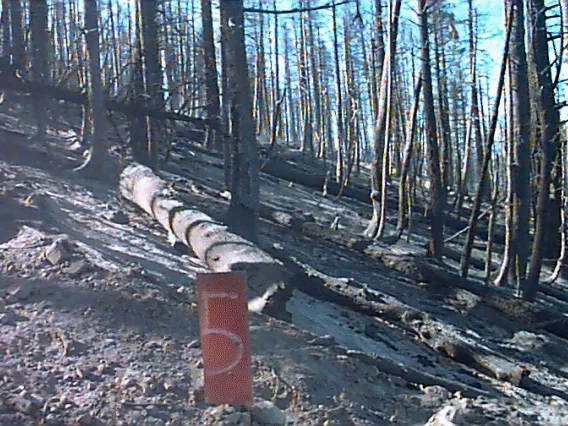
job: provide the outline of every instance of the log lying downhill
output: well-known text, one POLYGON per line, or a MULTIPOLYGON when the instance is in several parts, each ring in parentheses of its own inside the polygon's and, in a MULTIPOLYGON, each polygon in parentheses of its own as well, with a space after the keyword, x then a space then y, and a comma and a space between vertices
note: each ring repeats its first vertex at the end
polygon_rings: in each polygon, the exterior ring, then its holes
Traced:
MULTIPOLYGON (((376 250, 373 255, 378 257, 385 266, 402 273, 416 282, 426 283, 434 290, 450 292, 459 288, 479 297, 484 304, 500 312, 509 319, 516 321, 528 327, 545 330, 563 339, 568 339, 568 317, 562 313, 552 309, 544 304, 535 304, 513 297, 504 290, 494 287, 485 286, 478 282, 462 278, 446 264, 419 256, 395 254, 385 251, 376 250)), ((552 295, 557 293, 548 287, 547 291, 552 295)))
MULTIPOLYGON (((394 297, 368 287, 351 279, 347 282, 312 271, 304 274, 304 279, 297 282, 299 290, 319 300, 336 304, 368 316, 379 318, 395 324, 402 330, 415 336, 417 340, 435 351, 445 355, 459 363, 470 366, 480 372, 500 381, 507 382, 523 388, 530 389, 539 394, 547 395, 546 390, 535 388, 535 382, 529 379, 530 371, 514 362, 493 353, 485 347, 483 341, 477 342, 462 331, 435 319, 428 313, 409 306, 394 297)), ((424 373, 397 363, 384 357, 376 356, 372 357, 356 351, 347 351, 353 356, 370 365, 374 365, 382 371, 403 378, 409 382, 418 383, 426 386, 437 385, 443 386, 454 392, 461 392, 472 397, 483 395, 486 391, 475 389, 470 386, 446 378, 424 373)), ((289 269, 303 268, 290 259, 282 259, 289 269)), ((365 333, 372 339, 377 339, 373 335, 365 333)))
POLYGON ((134 163, 124 169, 120 178, 120 190, 123 197, 137 205, 153 217, 167 230, 169 234, 192 249, 196 256, 213 272, 246 271, 249 290, 252 296, 256 297, 254 305, 255 309, 273 316, 284 318, 288 317, 285 307, 293 289, 291 284, 294 278, 283 264, 245 239, 230 232, 227 227, 201 211, 185 208, 181 202, 173 199, 164 181, 157 177, 149 167, 134 163))
MULTIPOLYGON (((13 75, 6 67, 1 65, 2 61, 0 59, 0 90, 9 90, 22 93, 45 96, 56 100, 68 102, 79 105, 87 105, 88 98, 86 93, 59 86, 23 80, 13 75)), ((123 102, 115 99, 107 99, 104 106, 109 110, 126 114, 137 114, 163 120, 169 120, 190 123, 199 128, 218 127, 214 121, 202 118, 191 117, 177 112, 149 108, 147 105, 123 102)), ((220 128, 216 130, 220 133, 220 128)))
MULTIPOLYGON (((318 171, 310 171, 297 165, 298 161, 282 156, 278 153, 273 155, 261 168, 261 173, 319 191, 323 191, 324 185, 329 196, 337 196, 341 189, 339 184, 332 179, 326 179, 326 174, 318 171)), ((370 191, 359 185, 352 184, 344 189, 342 196, 365 203, 370 203, 370 191)), ((464 218, 452 212, 446 212, 445 219, 445 227, 465 233, 464 229, 469 225, 464 218)), ((184 148, 191 152, 198 152, 221 160, 222 154, 204 148, 194 143, 184 144, 184 148)), ((488 229, 484 221, 488 218, 482 216, 474 234, 483 241, 487 238, 488 229)), ((391 192, 386 201, 389 211, 398 211, 398 195, 391 192)), ((505 236, 504 229, 494 229, 493 242, 500 244, 505 244, 505 236)), ((206 162, 209 167, 223 168, 222 163, 206 162)), ((417 214, 415 220, 427 220, 429 212, 426 212, 426 218, 421 214, 417 214)), ((467 207, 462 206, 462 215, 466 215, 470 212, 467 207)), ((190 157, 183 151, 177 152, 184 157, 190 157)), ((421 210, 418 203, 414 210, 421 210)))

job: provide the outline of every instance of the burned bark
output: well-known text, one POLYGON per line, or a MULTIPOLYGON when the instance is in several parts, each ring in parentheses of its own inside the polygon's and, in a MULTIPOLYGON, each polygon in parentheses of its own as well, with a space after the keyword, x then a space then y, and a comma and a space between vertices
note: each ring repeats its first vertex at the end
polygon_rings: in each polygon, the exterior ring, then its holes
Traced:
POLYGON ((94 0, 87 0, 85 3, 85 16, 86 32, 87 50, 89 54, 89 90, 88 101, 89 115, 92 121, 90 128, 92 138, 92 144, 89 160, 77 169, 80 170, 88 166, 91 167, 96 176, 101 177, 105 172, 105 167, 109 161, 110 157, 106 149, 106 120, 104 108, 104 95, 101 77, 99 36, 98 18, 99 14, 97 7, 97 2, 94 0))
MULTIPOLYGON (((77 91, 58 86, 22 80, 9 72, 9 67, 0 67, 0 90, 12 90, 17 92, 44 95, 54 99, 81 105, 86 105, 88 102, 88 95, 84 92, 77 91)), ((149 116, 161 120, 169 120, 190 123, 198 127, 216 127, 221 133, 222 130, 217 122, 208 119, 192 117, 179 113, 162 109, 155 109, 143 103, 131 102, 133 103, 125 102, 115 99, 105 99, 105 107, 109 110, 119 112, 128 115, 137 114, 143 116, 149 116)))
POLYGON ((525 23, 524 2, 520 0, 509 0, 515 7, 510 51, 511 89, 513 104, 513 118, 514 122, 512 138, 512 147, 513 161, 511 165, 512 183, 511 189, 513 196, 513 219, 512 246, 510 275, 516 283, 519 291, 525 287, 526 270, 530 249, 529 223, 531 202, 530 176, 531 172, 530 151, 531 109, 529 94, 529 87, 527 54, 525 48, 525 23))
POLYGON ((224 71, 230 88, 227 99, 229 104, 231 127, 231 156, 225 160, 230 164, 230 182, 231 200, 228 212, 228 219, 233 230, 254 242, 257 238, 258 207, 260 202, 259 183, 259 161, 254 119, 252 113, 253 108, 252 104, 250 83, 245 46, 245 34, 243 10, 243 2, 223 0, 220 3, 222 20, 221 24, 227 41, 223 46, 223 50, 226 60, 224 71))
POLYGON ((503 358, 490 353, 464 336, 451 326, 442 324, 436 321, 426 321, 419 329, 420 340, 428 346, 438 352, 443 353, 459 363, 470 366, 483 373, 493 377, 498 380, 508 382, 516 386, 523 387, 523 379, 530 374, 529 370, 521 366, 515 364, 503 358))
POLYGON ((532 41, 532 55, 536 64, 537 88, 535 95, 537 99, 539 119, 541 125, 540 136, 540 146, 542 157, 535 219, 536 225, 528 275, 521 290, 523 298, 527 300, 534 300, 537 293, 544 254, 546 245, 558 245, 558 227, 550 226, 559 221, 560 210, 558 205, 554 205, 550 199, 550 186, 552 182, 552 173, 555 166, 555 150, 559 143, 558 135, 560 118, 555 100, 555 92, 551 74, 547 40, 548 35, 545 17, 545 6, 543 0, 531 0, 530 14, 533 32, 532 41), (548 228, 549 227, 553 229, 552 233, 548 228))
POLYGON ((407 220, 406 213, 407 183, 415 136, 420 97, 422 86, 422 77, 420 74, 416 83, 413 106, 411 112, 407 130, 400 180, 399 184, 398 217, 396 230, 398 237, 402 236, 403 229, 406 225, 407 220))
POLYGON ((485 193, 488 184, 487 175, 493 151, 493 147, 498 120, 500 103, 504 84, 506 67, 509 55, 509 48, 512 30, 512 26, 514 15, 514 8, 510 7, 507 27, 507 31, 497 91, 497 96, 494 104, 489 133, 487 137, 487 146, 482 161, 474 200, 469 224, 469 228, 460 263, 460 273, 463 278, 467 277, 474 237, 475 229, 477 225, 477 220, 481 207, 482 199, 485 193))
MULTIPOLYGON (((220 102, 218 81, 217 72, 217 64, 215 51, 213 22, 211 6, 211 1, 207 0, 201 0, 202 16, 202 48, 206 71, 206 79, 207 115, 210 120, 220 121, 220 102)), ((215 149, 220 149, 219 139, 214 129, 210 129, 212 130, 207 132, 206 146, 215 149)))
POLYGON ((439 148, 437 138, 436 120, 434 108, 434 102, 430 61, 428 15, 426 0, 419 0, 420 35, 421 43, 421 53, 423 88, 424 108, 426 120, 426 141, 429 173, 432 183, 430 208, 431 222, 431 232, 429 246, 429 254, 436 258, 440 258, 442 254, 443 242, 444 214, 446 202, 445 192, 442 187, 439 148))
POLYGON ((414 281, 428 284, 428 288, 436 292, 449 293, 459 288, 478 296, 484 304, 498 311, 506 317, 532 327, 545 330, 564 339, 568 339, 568 318, 560 312, 544 307, 538 307, 529 302, 519 299, 513 298, 505 291, 485 286, 477 282, 462 278, 447 265, 441 262, 435 262, 420 256, 394 254, 387 252, 380 252, 375 255, 380 258, 384 265, 403 274, 414 281))
MULTIPOLYGON (((161 69, 157 19, 158 13, 158 0, 141 0, 140 5, 141 31, 143 50, 144 74, 144 79, 145 93, 148 97, 147 102, 151 108, 159 110, 163 109, 163 101, 162 84, 163 74, 161 69)), ((150 163, 156 168, 159 163, 159 149, 162 142, 160 139, 160 134, 157 121, 149 117, 146 124, 149 146, 148 144, 149 157, 150 163)))
MULTIPOLYGON (((35 82, 45 81, 49 78, 48 65, 48 35, 47 31, 48 17, 48 6, 46 0, 37 0, 30 3, 30 24, 32 32, 31 40, 33 49, 32 60, 32 64, 33 78, 35 82)), ((46 107, 44 99, 37 94, 34 98, 34 111, 37 123, 37 131, 35 136, 41 143, 45 143, 47 127, 46 107)))

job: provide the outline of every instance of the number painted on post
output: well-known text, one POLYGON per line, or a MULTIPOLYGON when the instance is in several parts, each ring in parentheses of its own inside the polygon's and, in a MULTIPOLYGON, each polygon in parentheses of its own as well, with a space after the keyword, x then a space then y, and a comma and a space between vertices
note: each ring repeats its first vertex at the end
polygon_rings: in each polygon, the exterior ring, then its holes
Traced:
POLYGON ((244 353, 244 343, 241 337, 230 331, 222 328, 214 327, 210 327, 209 322, 209 300, 214 299, 222 299, 224 298, 234 300, 238 299, 238 295, 234 293, 216 292, 209 292, 205 291, 203 295, 204 296, 205 308, 204 323, 202 337, 211 336, 221 336, 227 338, 233 344, 237 351, 234 360, 230 362, 225 366, 221 368, 213 369, 204 368, 204 374, 208 376, 215 376, 221 374, 227 373, 234 369, 241 361, 244 353))

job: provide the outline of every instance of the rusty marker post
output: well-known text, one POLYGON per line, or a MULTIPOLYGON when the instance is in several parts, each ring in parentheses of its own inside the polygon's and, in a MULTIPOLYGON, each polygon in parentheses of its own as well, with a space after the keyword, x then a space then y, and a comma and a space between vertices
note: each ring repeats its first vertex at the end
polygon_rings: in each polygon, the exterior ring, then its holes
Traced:
POLYGON ((251 362, 249 350, 249 339, 248 306, 246 295, 246 275, 242 272, 230 272, 228 273, 205 273, 197 274, 197 289, 199 320, 205 384, 205 398, 207 403, 242 405, 251 404, 253 400, 252 391, 251 362))

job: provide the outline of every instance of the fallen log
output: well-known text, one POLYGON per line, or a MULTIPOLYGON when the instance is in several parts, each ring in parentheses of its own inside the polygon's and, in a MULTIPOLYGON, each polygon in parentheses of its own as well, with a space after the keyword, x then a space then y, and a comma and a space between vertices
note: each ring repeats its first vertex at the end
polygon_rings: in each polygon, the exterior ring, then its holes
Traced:
POLYGON ((265 203, 261 203, 259 210, 259 216, 262 218, 278 224, 284 226, 288 227, 295 231, 301 231, 305 223, 313 222, 313 218, 309 219, 309 218, 300 217, 296 215, 273 208, 265 203))
MULTIPOLYGON (((341 185, 333 180, 326 181, 326 176, 323 174, 318 174, 310 173, 300 170, 293 165, 285 161, 281 161, 276 159, 268 161, 262 170, 263 173, 304 186, 321 191, 325 185, 328 194, 336 196, 340 193, 341 185)), ((370 191, 356 186, 347 186, 343 192, 343 196, 360 201, 364 203, 371 203, 370 196, 370 191)), ((468 225, 464 220, 454 213, 446 212, 445 217, 445 223, 446 227, 460 230, 468 225)), ((398 211, 398 195, 390 193, 387 198, 387 205, 388 209, 398 211)), ((480 224, 476 230, 476 236, 484 240, 487 238, 487 226, 480 224)), ((499 230, 494 232, 494 241, 500 244, 504 244, 505 240, 505 234, 503 230, 499 230)), ((430 220, 427 215, 424 219, 421 215, 420 220, 430 220)))
MULTIPOLYGON (((496 354, 474 342, 464 333, 447 324, 437 320, 427 313, 411 307, 390 296, 365 286, 352 280, 341 280, 313 272, 306 271, 304 278, 298 285, 299 290, 319 300, 336 304, 367 316, 382 318, 417 336, 423 344, 461 364, 469 366, 480 372, 500 381, 506 382, 547 396, 546 389, 535 389, 535 382, 529 379, 530 371, 525 367, 496 354)), ((452 391, 467 391, 471 393, 475 388, 443 378, 423 373, 398 364, 386 358, 366 355, 357 351, 349 351, 355 356, 387 373, 401 377, 408 381, 425 385, 441 385, 452 391)), ((289 268, 301 268, 301 265, 293 264, 289 268)), ((283 259, 286 264, 292 260, 283 259)))
MULTIPOLYGON (((285 161, 280 161, 277 159, 272 159, 267 161, 262 169, 263 172, 272 176, 314 189, 322 191, 325 183, 327 187, 327 193, 335 196, 339 195, 341 188, 340 184, 332 180, 326 181, 326 175, 310 173, 303 171, 291 164, 285 161)), ((365 203, 370 203, 370 191, 367 189, 363 189, 356 187, 349 186, 344 189, 343 194, 346 197, 358 200, 365 203)), ((396 200, 389 198, 388 203, 392 208, 396 207, 396 200)))
MULTIPOLYGON (((255 309, 276 317, 287 319, 290 315, 285 311, 285 306, 291 295, 295 278, 282 263, 247 240, 230 232, 227 227, 201 211, 185 208, 181 202, 171 198, 171 193, 164 182, 148 167, 135 163, 125 168, 121 174, 119 187, 123 197, 138 206, 158 221, 168 232, 171 240, 178 240, 192 249, 194 254, 213 272, 246 271, 249 290, 256 298, 254 303, 255 309)), ((253 304, 248 303, 252 310, 253 304)))
MULTIPOLYGON (((529 379, 530 372, 527 368, 494 353, 473 341, 466 334, 449 325, 435 319, 428 313, 411 307, 388 295, 351 280, 343 280, 327 276, 315 271, 304 271, 303 279, 298 282, 297 289, 319 300, 335 304, 370 317, 377 317, 390 322, 417 337, 421 343, 461 364, 469 366, 482 373, 497 380, 530 390, 542 395, 548 395, 546 388, 536 388, 538 383, 529 379)), ((470 396, 484 394, 484 392, 471 386, 441 377, 421 372, 395 362, 385 357, 371 356, 359 351, 347 351, 349 355, 376 367, 383 372, 403 378, 408 381, 428 386, 439 385, 453 392, 467 392, 470 396)), ((291 269, 303 267, 289 259, 280 259, 291 269)))
MULTIPOLYGON (((443 240, 445 244, 452 241, 462 235, 468 232, 468 231, 470 227, 468 224, 465 228, 459 231, 453 235, 443 240)), ((479 222, 486 215, 491 211, 491 207, 490 207, 480 214, 477 219, 479 222)))
POLYGON ((377 254, 385 266, 402 273, 414 281, 427 283, 429 288, 438 291, 450 292, 458 288, 465 290, 479 297, 484 304, 500 312, 508 318, 521 323, 526 326, 545 330, 564 339, 568 339, 568 317, 559 312, 543 306, 512 297, 503 290, 493 287, 486 286, 474 281, 462 278, 447 265, 429 258, 411 255, 403 255, 395 254, 385 251, 377 254))
MULTIPOLYGON (((301 216, 274 208, 266 203, 260 203, 259 208, 259 217, 282 226, 288 227, 294 231, 299 232, 310 237, 327 240, 343 247, 357 251, 362 253, 368 246, 372 244, 371 240, 355 236, 351 233, 338 229, 334 230, 327 226, 322 225, 316 222, 314 217, 310 214, 306 214, 301 216)), ((222 193, 209 187, 195 184, 191 186, 192 192, 199 194, 205 194, 214 198, 223 198, 222 193)), ((182 187, 177 190, 185 192, 188 190, 182 187)))
MULTIPOLYGON (((86 93, 59 86, 44 84, 36 82, 26 81, 9 74, 2 73, 0 76, 0 90, 10 90, 22 93, 43 95, 54 99, 80 105, 86 105, 88 101, 88 97, 86 93)), ((141 115, 163 120, 168 120, 186 122, 202 128, 207 127, 212 127, 221 132, 223 131, 215 121, 203 118, 192 117, 171 111, 157 109, 153 109, 143 104, 129 103, 114 99, 107 99, 104 104, 108 110, 119 112, 128 115, 141 115)))
MULTIPOLYGON (((461 259, 461 252, 454 249, 448 246, 444 246, 442 250, 442 255, 450 259, 459 263, 461 259)), ((480 259, 474 257, 470 257, 469 262, 471 266, 481 271, 484 271, 486 265, 484 261, 480 259)), ((492 264, 491 267, 492 270, 496 269, 496 265, 492 264)))
POLYGON ((427 321, 418 328, 420 340, 435 351, 445 354, 459 363, 467 365, 489 376, 501 381, 505 381, 519 387, 523 387, 523 379, 531 373, 527 369, 504 358, 490 353, 479 345, 471 341, 455 330, 452 326, 435 321, 427 321))
POLYGON ((550 297, 555 298, 563 302, 567 302, 568 304, 568 294, 565 292, 561 290, 555 288, 545 283, 540 283, 539 286, 538 291, 550 297))
MULTIPOLYGON (((261 169, 261 173, 313 189, 323 193, 324 184, 329 195, 337 196, 340 191, 340 184, 332 180, 326 181, 326 175, 323 173, 314 173, 303 170, 287 160, 276 157, 268 160, 261 169)), ((367 204, 371 203, 369 190, 360 186, 349 186, 344 189, 343 196, 349 198, 357 200, 367 204)), ((446 212, 445 217, 445 227, 453 229, 462 230, 469 225, 463 218, 452 212, 446 212)), ((212 156, 216 158, 222 158, 222 154, 217 152, 210 151, 193 143, 183 148, 193 151, 212 156)), ((398 210, 398 195, 390 192, 386 202, 389 209, 394 210, 398 210)), ((483 240, 487 239, 487 226, 479 224, 476 230, 476 236, 483 240)), ((494 241, 499 244, 504 244, 505 240, 505 232, 501 229, 494 232, 494 241)), ((428 221, 428 216, 417 215, 417 219, 424 221, 428 221)), ((222 168, 221 163, 217 167, 222 168)), ((183 151, 179 153, 183 155, 183 151)))
POLYGON ((365 364, 374 366, 381 371, 390 375, 400 377, 411 383, 420 384, 424 386, 440 386, 445 388, 451 392, 459 392, 464 396, 473 398, 481 396, 489 396, 489 392, 479 389, 464 383, 432 375, 409 367, 393 361, 379 355, 375 355, 371 356, 363 352, 352 350, 347 350, 347 356, 356 359, 365 364))

